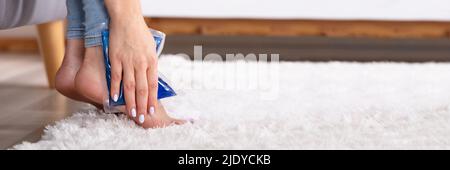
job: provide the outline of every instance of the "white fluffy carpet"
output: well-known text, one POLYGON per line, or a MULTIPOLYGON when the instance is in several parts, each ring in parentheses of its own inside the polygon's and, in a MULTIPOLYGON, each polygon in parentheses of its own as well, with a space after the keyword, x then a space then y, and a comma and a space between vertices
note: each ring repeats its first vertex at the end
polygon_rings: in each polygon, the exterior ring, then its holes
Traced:
POLYGON ((177 117, 194 117, 197 121, 193 124, 157 129, 144 130, 123 116, 108 115, 92 111, 84 113, 77 113, 70 117, 47 127, 41 140, 36 143, 24 143, 14 146, 13 149, 450 149, 450 64, 446 63, 409 64, 403 63, 360 63, 338 62, 319 63, 299 62, 283 62, 277 65, 236 62, 232 63, 195 63, 176 57, 165 57, 160 60, 160 68, 178 89, 183 89, 180 96, 163 101, 167 108, 177 117), (253 68, 258 68, 257 74, 248 74, 253 68), (229 85, 221 87, 224 83, 229 85))

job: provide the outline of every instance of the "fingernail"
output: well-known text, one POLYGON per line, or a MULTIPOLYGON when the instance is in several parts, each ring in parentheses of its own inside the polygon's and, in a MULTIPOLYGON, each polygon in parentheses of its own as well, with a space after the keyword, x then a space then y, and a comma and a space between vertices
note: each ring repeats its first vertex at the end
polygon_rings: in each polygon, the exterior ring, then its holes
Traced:
POLYGON ((154 107, 150 107, 149 111, 150 115, 152 115, 156 112, 155 111, 154 107))
POLYGON ((118 100, 118 95, 116 94, 114 94, 113 98, 114 102, 117 102, 118 100))
POLYGON ((145 119, 144 115, 142 113, 139 117, 139 121, 141 124, 144 123, 145 119))
POLYGON ((136 110, 134 107, 131 111, 131 114, 134 119, 137 115, 136 110))

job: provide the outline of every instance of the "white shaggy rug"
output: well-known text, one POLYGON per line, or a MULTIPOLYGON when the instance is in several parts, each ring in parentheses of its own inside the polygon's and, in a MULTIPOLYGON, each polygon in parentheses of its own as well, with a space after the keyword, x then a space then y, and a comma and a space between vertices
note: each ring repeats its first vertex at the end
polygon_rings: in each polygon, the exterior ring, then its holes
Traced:
POLYGON ((110 115, 99 113, 94 110, 84 113, 77 113, 70 117, 47 127, 41 140, 36 143, 24 143, 14 146, 13 149, 450 149, 450 63, 407 64, 403 63, 360 63, 338 62, 317 63, 303 62, 283 62, 279 64, 249 63, 240 62, 226 63, 195 63, 173 56, 160 58, 160 68, 182 94, 178 96, 164 101, 168 110, 178 117, 195 117, 196 123, 165 128, 144 130, 123 116, 110 115))

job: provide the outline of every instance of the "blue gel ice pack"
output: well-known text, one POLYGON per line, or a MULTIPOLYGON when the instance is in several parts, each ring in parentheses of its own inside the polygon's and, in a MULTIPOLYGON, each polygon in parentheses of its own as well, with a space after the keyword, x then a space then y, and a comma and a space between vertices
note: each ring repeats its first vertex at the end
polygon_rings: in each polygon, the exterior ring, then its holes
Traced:
MULTIPOLYGON (((105 72, 107 83, 108 88, 108 92, 110 92, 111 84, 111 66, 109 58, 109 30, 104 30, 102 33, 102 39, 103 47, 102 45, 105 68, 105 72)), ((175 91, 160 77, 158 77, 158 93, 157 98, 158 100, 176 95, 175 91)), ((126 104, 124 96, 123 86, 123 82, 121 80, 120 86, 120 90, 119 94, 118 99, 119 100, 115 101, 111 98, 111 95, 109 95, 109 105, 112 106, 117 106, 124 105, 126 104)), ((164 42, 164 36, 156 35, 158 33, 162 34, 159 32, 155 32, 153 36, 156 44, 156 51, 158 55, 161 53, 164 42)))

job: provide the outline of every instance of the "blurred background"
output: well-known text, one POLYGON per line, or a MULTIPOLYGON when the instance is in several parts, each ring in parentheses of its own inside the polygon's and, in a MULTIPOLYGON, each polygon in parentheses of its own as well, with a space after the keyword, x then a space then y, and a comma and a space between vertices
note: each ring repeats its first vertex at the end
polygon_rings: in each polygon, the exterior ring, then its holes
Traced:
MULTIPOLYGON (((203 45, 203 54, 218 53, 223 56, 227 53, 249 53, 280 54, 280 59, 287 61, 355 61, 363 62, 382 61, 415 62, 450 62, 450 0, 328 0, 230 0, 222 1, 200 0, 162 0, 158 1, 142 0, 143 13, 149 26, 167 33, 168 37, 163 53, 169 54, 186 53, 193 57, 193 45, 203 45)), ((0 113, 0 137, 1 135, 0 148, 5 148, 23 139, 35 139, 40 136, 43 127, 49 123, 64 117, 80 108, 81 104, 70 100, 57 93, 53 88, 55 73, 64 55, 64 16, 65 2, 61 0, 25 0, 24 3, 33 3, 31 8, 33 13, 29 23, 18 24, 0 31, 0 113), (21 122, 20 124, 10 122, 21 122)), ((13 2, 13 0, 0 0, 0 2, 13 2)))

